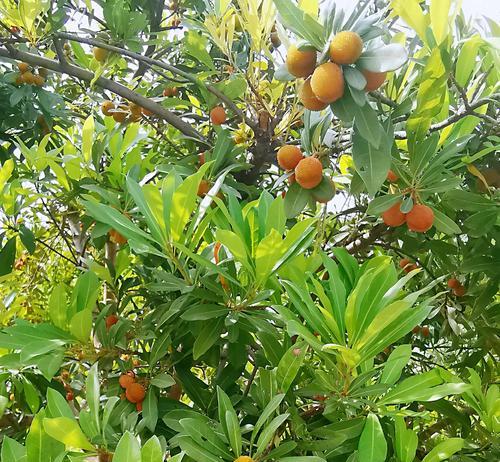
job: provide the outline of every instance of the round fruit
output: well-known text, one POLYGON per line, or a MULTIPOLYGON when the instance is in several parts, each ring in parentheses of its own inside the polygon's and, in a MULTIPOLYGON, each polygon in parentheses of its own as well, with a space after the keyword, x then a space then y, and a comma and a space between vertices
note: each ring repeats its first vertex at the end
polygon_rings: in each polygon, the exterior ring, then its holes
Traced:
POLYGON ((409 259, 405 258, 400 260, 399 265, 400 268, 403 269, 412 262, 409 259))
POLYGON ((34 75, 33 80, 33 84, 41 87, 45 83, 45 79, 40 75, 34 75))
POLYGON ((391 170, 389 170, 387 176, 387 180, 391 183, 396 183, 399 179, 399 177, 391 170))
POLYGON ((28 64, 24 62, 19 62, 21 63, 17 63, 17 66, 20 72, 23 73, 27 72, 29 69, 29 64, 28 64))
POLYGON ((413 231, 418 232, 426 232, 432 227, 434 219, 434 214, 431 208, 425 205, 421 204, 416 204, 408 214, 406 214, 406 220, 408 228, 413 231))
POLYGON ((286 145, 279 148, 277 155, 277 160, 280 167, 285 170, 291 170, 295 168, 299 162, 303 159, 303 155, 298 146, 290 145, 286 145))
POLYGON ((458 297, 463 297, 466 293, 466 289, 464 286, 460 285, 460 286, 454 289, 453 288, 453 293, 458 297))
POLYGON ((219 125, 223 124, 226 120, 226 114, 225 109, 221 106, 215 106, 210 112, 210 116, 211 122, 215 125, 219 125))
POLYGON ((419 325, 418 325, 416 326, 412 329, 413 334, 414 333, 415 334, 419 334, 419 333, 421 329, 419 325))
POLYGON ((168 396, 170 399, 177 400, 177 401, 181 398, 182 394, 182 387, 180 384, 176 383, 175 384, 171 386, 169 392, 168 391, 168 396))
POLYGON ((450 278, 447 282, 448 287, 452 289, 456 289, 461 286, 461 283, 455 278, 450 278))
POLYGON ((404 268, 404 272, 407 273, 409 273, 414 270, 418 269, 418 265, 416 264, 410 264, 404 268))
POLYGON ((387 72, 373 72, 366 70, 361 70, 367 82, 364 90, 368 92, 377 90, 385 81, 387 72))
POLYGON ((126 397, 129 402, 134 403, 138 403, 143 401, 145 397, 146 393, 145 389, 141 384, 137 383, 131 383, 126 389, 126 397))
POLYGON ((115 105, 110 101, 104 101, 101 106, 101 112, 106 116, 112 116, 113 114, 114 113, 110 111, 113 111, 115 109, 115 105))
POLYGON ((252 458, 248 456, 241 456, 234 460, 234 462, 254 462, 252 458))
POLYGON ((199 152, 198 158, 198 162, 201 167, 205 162, 205 152, 201 152, 200 154, 199 152))
POLYGON ((295 168, 295 178, 297 182, 302 188, 307 189, 313 189, 320 183, 322 179, 323 167, 321 163, 317 158, 313 157, 306 157, 299 162, 295 168))
POLYGON ((97 48, 93 48, 93 54, 95 59, 100 62, 105 62, 107 58, 109 53, 108 50, 96 47, 97 48))
POLYGON ((299 98, 303 106, 307 109, 313 111, 318 111, 322 110, 326 108, 328 104, 323 102, 319 100, 313 92, 311 88, 311 81, 309 77, 307 80, 305 80, 299 92, 299 98))
POLYGON ((113 114, 112 116, 116 123, 123 123, 126 121, 128 114, 126 111, 127 108, 123 106, 120 106, 117 111, 113 112, 113 114))
POLYGON ((113 314, 106 317, 105 323, 107 330, 108 330, 119 321, 119 317, 114 314, 113 314))
POLYGON ((130 102, 128 106, 128 108, 131 114, 135 116, 140 116, 142 112, 142 108, 138 104, 131 102, 130 102))
POLYGON ((74 400, 74 396, 73 392, 67 392, 66 396, 66 400, 69 401, 70 401, 74 400))
POLYGON ((341 98, 344 93, 344 79, 341 67, 334 63, 329 62, 321 65, 316 68, 311 78, 311 88, 313 93, 319 100, 325 103, 331 103, 341 98))
POLYGON ((428 326, 423 326, 421 329, 421 333, 423 337, 429 337, 430 333, 430 330, 428 326))
POLYGON ((198 188, 197 195, 200 197, 204 197, 209 191, 211 187, 210 183, 206 180, 201 180, 199 185, 198 188))
POLYGON ((316 66, 317 55, 315 50, 300 51, 295 45, 291 45, 287 51, 286 64, 289 73, 297 77, 306 77, 312 74, 316 66))
POLYGON ((330 44, 329 51, 331 60, 338 64, 352 64, 356 62, 362 53, 363 43, 362 39, 356 32, 348 31, 342 31, 335 35, 330 44))
POLYGON ((406 220, 405 214, 400 211, 400 207, 401 203, 397 203, 391 207, 382 214, 382 218, 385 224, 392 227, 396 227, 402 225, 406 220))
POLYGON ((25 71, 27 72, 22 73, 21 77, 23 82, 30 85, 34 84, 35 80, 35 78, 34 74, 30 71, 25 71))
POLYGON ((113 229, 108 232, 108 234, 111 242, 121 245, 123 245, 127 242, 127 238, 126 238, 117 231, 113 229))
POLYGON ((128 374, 122 374, 119 379, 119 383, 122 388, 126 389, 135 382, 135 377, 127 373, 128 374))

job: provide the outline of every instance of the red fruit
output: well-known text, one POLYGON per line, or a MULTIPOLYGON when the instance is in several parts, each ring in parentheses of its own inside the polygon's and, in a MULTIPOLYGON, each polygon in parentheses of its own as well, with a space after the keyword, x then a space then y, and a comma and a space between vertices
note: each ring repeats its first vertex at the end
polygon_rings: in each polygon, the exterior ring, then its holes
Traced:
POLYGON ((399 177, 391 170, 390 169, 387 175, 387 180, 391 183, 396 183, 399 179, 399 177))
POLYGON ((429 327, 428 326, 424 326, 421 328, 421 332, 422 336, 426 338, 429 337, 430 333, 429 327))
POLYGON ((169 391, 168 396, 170 399, 177 400, 177 401, 181 398, 182 394, 182 387, 180 384, 176 383, 173 385, 172 385, 169 391))
POLYGON ((226 120, 226 114, 225 109, 221 106, 215 106, 210 112, 210 118, 213 124, 215 125, 219 125, 223 124, 226 120))
POLYGON ((135 375, 130 375, 130 373, 126 373, 128 374, 122 374, 119 379, 119 383, 122 388, 126 389, 135 382, 135 375))
POLYGON ((453 293, 458 297, 463 297, 466 293, 466 289, 464 286, 460 285, 460 286, 454 289, 453 288, 453 293))
POLYGON ((416 326, 412 329, 412 332, 416 335, 418 335, 420 333, 421 327, 418 325, 416 326))
POLYGON ((400 211, 401 203, 397 203, 391 207, 382 214, 382 218, 385 224, 392 227, 396 227, 402 225, 406 221, 406 217, 404 213, 400 211))
POLYGON ((119 321, 119 317, 114 314, 107 316, 105 321, 106 327, 107 331, 108 330, 115 324, 119 321))
POLYGON ((404 268, 404 272, 407 273, 408 273, 416 269, 418 269, 418 265, 416 264, 413 264, 409 265, 404 268))
POLYGON ((200 154, 199 152, 198 158, 199 164, 200 166, 204 165, 205 161, 205 152, 201 152, 200 154))
POLYGON ((138 383, 131 383, 126 389, 126 397, 128 401, 135 404, 143 401, 145 397, 146 393, 144 386, 138 383))
POLYGON ((286 145, 279 148, 277 155, 277 160, 280 167, 285 170, 293 170, 303 158, 302 152, 298 146, 290 145, 286 145))
POLYGON ((66 399, 67 401, 71 401, 74 400, 74 396, 73 392, 67 392, 66 395, 66 399))
POLYGON ((429 207, 425 205, 421 204, 416 204, 409 213, 406 214, 406 222, 409 229, 416 232, 426 232, 432 227, 434 219, 434 214, 433 210, 429 207))
POLYGON ((209 191, 211 187, 210 183, 209 182, 205 180, 201 180, 198 187, 197 194, 200 197, 204 197, 209 191))
POLYGON ((403 259, 401 259, 399 263, 399 267, 403 269, 412 262, 409 259, 405 258, 403 259))
POLYGON ((460 287, 461 285, 461 283, 455 278, 450 278, 447 282, 448 287, 452 289, 456 289, 460 287))

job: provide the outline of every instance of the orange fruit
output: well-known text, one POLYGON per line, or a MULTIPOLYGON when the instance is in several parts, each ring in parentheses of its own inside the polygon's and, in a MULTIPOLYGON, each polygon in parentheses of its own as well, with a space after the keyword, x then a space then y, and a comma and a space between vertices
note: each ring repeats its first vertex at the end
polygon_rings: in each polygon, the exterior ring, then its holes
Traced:
POLYGON ((69 401, 73 401, 74 399, 74 393, 70 391, 66 393, 66 400, 69 401))
POLYGON ((111 229, 108 233, 109 237, 111 242, 121 245, 125 244, 127 242, 127 238, 126 238, 117 231, 113 229, 111 229))
POLYGON ((114 114, 111 111, 115 109, 115 105, 110 101, 104 101, 101 106, 101 112, 106 116, 111 116, 114 114))
POLYGON ((447 282, 448 287, 452 289, 455 289, 461 286, 461 283, 455 278, 450 278, 447 282))
POLYGON ((198 162, 201 167, 205 162, 205 152, 201 152, 200 154, 199 152, 198 158, 198 162))
POLYGON ((17 66, 20 72, 23 73, 27 72, 29 69, 29 64, 24 62, 19 62, 21 63, 17 63, 17 66))
POLYGON ((215 125, 219 125, 223 124, 226 120, 226 114, 225 109, 221 106, 215 106, 210 112, 210 118, 213 124, 215 125))
POLYGON ((145 116, 150 117, 154 115, 154 112, 151 111, 143 107, 141 110, 142 110, 142 114, 145 116))
POLYGON ((322 179, 323 167, 321 163, 317 158, 313 157, 306 157, 299 162, 295 168, 295 178, 297 182, 302 188, 307 189, 313 189, 320 183, 322 179))
POLYGON ((241 456, 234 460, 234 462, 254 462, 252 458, 248 456, 241 456))
POLYGON ((34 75, 33 78, 33 84, 41 87, 45 83, 45 79, 40 75, 34 75))
POLYGON ((295 45, 291 45, 287 51, 286 64, 289 73, 297 77, 308 77, 314 70, 316 66, 317 56, 316 51, 312 50, 300 51, 295 45))
POLYGON ((399 179, 399 178, 396 173, 395 173, 391 170, 390 169, 387 175, 387 179, 390 183, 394 183, 398 181, 399 179))
POLYGON ((106 329, 108 330, 115 324, 119 321, 119 317, 114 314, 107 316, 105 320, 106 329))
POLYGON ((112 116, 116 123, 124 123, 128 117, 128 113, 126 112, 127 108, 126 106, 119 106, 119 107, 117 111, 113 112, 112 116))
POLYGON ((459 287, 453 289, 453 292, 455 296, 459 297, 463 297, 466 293, 466 289, 464 286, 460 285, 459 287))
POLYGON ((108 50, 96 47, 94 48, 93 49, 93 54, 95 59, 100 62, 105 62, 107 58, 109 53, 108 50))
POLYGON ((344 79, 341 67, 334 63, 329 62, 321 65, 316 68, 311 78, 311 89, 315 96, 321 101, 325 103, 331 103, 341 98, 344 93, 344 79))
POLYGON ((35 76, 31 71, 27 71, 23 73, 22 72, 21 78, 23 82, 27 84, 32 85, 35 83, 35 76))
POLYGON ((409 259, 405 258, 403 259, 401 259, 399 263, 399 267, 403 269, 412 262, 409 259))
POLYGON ((356 32, 348 31, 342 31, 335 35, 330 44, 329 51, 331 60, 336 63, 346 65, 355 63, 361 55, 363 46, 363 42, 360 36, 356 32))
POLYGON ((198 188, 197 195, 200 197, 204 197, 209 191, 211 187, 210 183, 206 180, 201 180, 199 185, 198 188))
POLYGON ((141 412, 143 408, 142 402, 140 402, 136 404, 136 410, 139 412, 141 412))
POLYGON ((277 160, 280 167, 285 170, 290 170, 294 169, 297 165, 303 158, 302 152, 298 146, 290 145, 286 145, 279 148, 277 155, 277 160))
POLYGON ((138 104, 131 102, 130 102, 128 106, 128 108, 131 114, 137 116, 137 115, 140 116, 142 112, 142 108, 138 104))
POLYGON ((142 384, 136 383, 131 383, 126 389, 126 397, 129 402, 134 403, 138 403, 143 401, 145 397, 146 393, 146 391, 142 384))
POLYGON ((309 78, 305 80, 299 92, 299 98, 303 106, 307 109, 313 111, 318 111, 322 110, 326 108, 328 104, 323 102, 319 100, 313 92, 311 88, 311 79, 309 78))
POLYGON ((126 374, 122 374, 119 379, 119 383, 122 388, 126 389, 135 382, 135 375, 132 373, 128 373, 126 374))
POLYGON ((406 214, 406 220, 408 228, 413 231, 418 232, 426 232, 432 227, 434 219, 434 214, 431 208, 425 205, 421 204, 416 204, 409 213, 406 214))
POLYGON ((423 337, 429 337, 430 333, 430 330, 428 326, 423 326, 421 329, 421 333, 423 337))
POLYGON ((368 92, 377 90, 385 81, 387 73, 385 72, 373 72, 363 69, 362 72, 367 82, 364 90, 368 92))
POLYGON ((412 331, 414 334, 418 334, 419 333, 421 329, 419 325, 415 326, 412 330, 412 331))
POLYGON ((400 207, 401 203, 398 203, 394 205, 387 210, 382 214, 382 218, 385 224, 392 227, 396 227, 402 225, 406 220, 405 214, 400 211, 400 207))

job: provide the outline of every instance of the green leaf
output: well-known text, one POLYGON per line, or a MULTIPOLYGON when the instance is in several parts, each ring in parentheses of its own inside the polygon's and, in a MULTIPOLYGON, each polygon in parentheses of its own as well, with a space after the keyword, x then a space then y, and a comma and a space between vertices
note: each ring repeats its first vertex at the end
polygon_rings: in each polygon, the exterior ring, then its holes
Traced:
POLYGON ((446 204, 448 206, 454 210, 479 211, 493 208, 494 204, 491 200, 478 194, 462 190, 456 190, 447 192, 442 199, 446 204))
POLYGON ((16 253, 16 238, 15 236, 10 239, 7 242, 4 246, 0 251, 0 277, 5 275, 11 273, 14 265, 16 253))
POLYGON ((2 448, 0 456, 2 462, 27 462, 27 455, 26 448, 15 440, 5 435, 2 441, 2 448))
POLYGON ((144 421, 146 426, 154 433, 156 426, 158 418, 158 400, 156 395, 156 391, 152 388, 149 388, 143 403, 143 408, 142 412, 144 421))
POLYGON ((163 462, 163 453, 161 445, 159 440, 157 436, 153 435, 143 446, 141 452, 141 462, 163 462))
POLYGON ((113 462, 136 462, 141 461, 141 451, 139 443, 134 435, 133 435, 128 431, 126 431, 121 438, 116 448, 113 458, 113 462))
POLYGON ((48 416, 53 418, 58 417, 65 417, 71 419, 75 418, 72 411, 65 398, 58 392, 51 388, 47 388, 47 406, 48 416))
POLYGON ((68 305, 66 291, 64 283, 60 283, 55 286, 52 290, 48 303, 48 310, 51 321, 58 327, 62 329, 66 329, 67 319, 67 313, 68 305))
POLYGON ((483 40, 479 34, 475 34, 464 42, 459 53, 456 64, 456 81, 461 87, 465 87, 469 81, 472 73, 476 65, 476 59, 479 49, 483 43, 483 40))
POLYGON ((403 45, 396 43, 392 43, 378 48, 371 49, 364 51, 356 63, 356 65, 363 69, 373 72, 387 72, 396 70, 405 64, 408 59, 408 53, 406 49, 403 45))
POLYGON ((446 215, 441 212, 433 207, 431 207, 434 213, 434 225, 438 231, 451 235, 452 234, 461 234, 462 231, 458 225, 446 215))
POLYGON ((257 447, 255 455, 259 455, 263 453, 273 437, 278 428, 287 420, 290 415, 288 414, 281 414, 273 419, 268 426, 266 426, 259 436, 257 443, 257 447))
POLYGON ((391 194, 380 196, 373 199, 370 202, 367 209, 367 213, 371 215, 379 215, 394 205, 402 200, 402 194, 395 195, 391 194))
POLYGON ((395 416, 395 451, 400 462, 414 462, 416 451, 418 444, 418 435, 413 429, 407 429, 406 424, 403 417, 399 416, 395 416))
POLYGON ((381 425, 376 415, 372 413, 369 413, 366 419, 365 425, 360 437, 358 447, 358 456, 360 461, 367 462, 384 462, 387 454, 387 445, 381 425))
POLYGON ((158 375, 157 375, 151 379, 151 385, 152 385, 158 388, 166 388, 171 386, 175 384, 175 379, 170 375, 166 373, 162 373, 158 375))
POLYGON ((31 424, 29 432, 26 438, 27 462, 53 462, 58 455, 64 451, 64 445, 50 437, 43 429, 43 423, 45 416, 44 410, 41 410, 34 418, 31 424))
POLYGON ((242 443, 242 439, 241 432, 238 419, 236 413, 232 410, 227 410, 225 414, 225 422, 227 429, 227 435, 232 449, 234 454, 238 457, 241 455, 242 443))
POLYGON ((193 358, 196 360, 202 355, 218 341, 223 330, 224 326, 224 318, 216 318, 218 319, 208 320, 207 321, 199 333, 194 343, 193 348, 193 358))
POLYGON ((464 446, 465 441, 461 438, 450 438, 440 443, 427 454, 424 458, 422 462, 439 462, 443 460, 449 459, 452 455, 460 451, 464 446))
MULTIPOLYGON (((354 126, 357 132, 363 139, 367 141, 370 146, 382 154, 380 156, 390 157, 391 145, 392 141, 385 135, 385 131, 378 119, 377 114, 373 108, 368 104, 366 104, 362 107, 355 105, 354 108, 354 126)), ((384 176, 385 181, 389 167, 384 176)), ((354 148, 354 137, 353 139, 353 150, 354 148)), ((387 162, 384 162, 384 169, 387 162)), ((353 160, 354 158, 354 151, 353 153, 353 160)))
POLYGON ((35 237, 33 233, 30 229, 23 225, 20 225, 19 229, 21 241, 30 254, 34 253, 36 249, 35 237))
POLYGON ((91 114, 85 121, 83 125, 82 134, 82 153, 84 158, 86 162, 90 161, 92 157, 92 153, 93 139, 95 129, 95 125, 94 120, 91 114))
POLYGON ((256 423, 252 432, 251 442, 253 442, 256 436, 267 421, 272 415, 276 410, 283 400, 286 394, 278 394, 271 399, 262 412, 259 417, 256 423))
POLYGON ((6 397, 2 395, 0 395, 0 418, 3 416, 7 405, 9 403, 9 399, 6 397))
POLYGON ((300 187, 300 185, 295 181, 288 189, 285 196, 284 200, 284 204, 285 214, 287 218, 293 218, 299 214, 304 209, 308 202, 310 197, 310 192, 300 187))
POLYGON ((430 6, 430 18, 432 31, 437 45, 440 45, 448 35, 449 23, 449 13, 451 2, 451 0, 432 0, 430 6))
POLYGON ((87 376, 86 383, 86 398, 90 413, 91 418, 98 432, 100 429, 100 419, 99 415, 100 405, 100 389, 99 376, 98 363, 95 363, 90 369, 87 376))
POLYGON ((220 241, 231 253, 236 261, 240 262, 251 274, 254 271, 249 261, 247 251, 245 244, 240 236, 233 232, 228 230, 218 229, 216 232, 216 240, 220 241))
POLYGON ((92 309, 87 309, 78 312, 71 318, 70 322, 69 329, 72 335, 77 338, 80 342, 85 343, 89 342, 90 336, 92 329, 92 309))
POLYGON ((190 308, 181 315, 181 318, 187 321, 206 320, 221 317, 226 315, 229 313, 229 309, 225 306, 213 304, 201 304, 190 308))
POLYGON ((412 349, 411 345, 398 345, 392 352, 386 362, 383 369, 381 377, 380 382, 385 384, 392 385, 396 383, 399 379, 404 368, 408 363, 411 356, 412 349))
POLYGON ((287 392, 297 375, 302 366, 307 352, 307 348, 304 342, 300 342, 293 345, 283 356, 278 365, 277 372, 277 378, 278 390, 283 393, 287 392))
POLYGON ((66 450, 78 450, 82 449, 94 452, 95 448, 88 440, 75 420, 67 417, 57 417, 55 418, 43 418, 43 426, 46 433, 57 441, 59 441, 65 445, 66 450))
POLYGON ((3 164, 0 168, 0 194, 1 194, 5 185, 9 179, 14 169, 14 162, 12 158, 8 158, 3 164))
POLYGON ((190 438, 186 436, 179 436, 177 440, 181 448, 188 456, 197 461, 212 462, 221 462, 221 459, 210 452, 195 442, 190 438))

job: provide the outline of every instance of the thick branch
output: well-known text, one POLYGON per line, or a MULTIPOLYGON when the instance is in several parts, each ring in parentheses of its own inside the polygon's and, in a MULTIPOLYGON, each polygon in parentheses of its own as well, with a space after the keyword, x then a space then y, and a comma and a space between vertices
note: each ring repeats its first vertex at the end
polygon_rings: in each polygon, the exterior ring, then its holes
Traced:
MULTIPOLYGON (((169 123, 180 131, 185 135, 207 144, 205 138, 200 134, 189 124, 157 103, 131 90, 124 86, 104 77, 100 77, 94 81, 96 85, 139 105, 152 112, 169 123)), ((90 82, 94 79, 94 74, 91 72, 74 65, 67 63, 62 63, 36 55, 18 50, 10 47, 0 48, 0 56, 26 62, 34 66, 42 67, 59 73, 63 73, 82 80, 90 82)))

